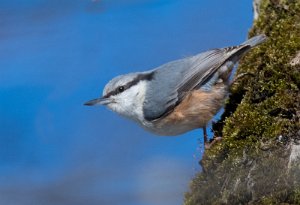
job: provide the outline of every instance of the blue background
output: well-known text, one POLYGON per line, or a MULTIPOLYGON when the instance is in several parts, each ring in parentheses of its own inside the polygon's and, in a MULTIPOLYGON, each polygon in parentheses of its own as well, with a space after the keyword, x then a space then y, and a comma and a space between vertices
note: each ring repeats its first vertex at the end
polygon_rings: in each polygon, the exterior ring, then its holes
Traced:
POLYGON ((158 137, 148 133, 132 122, 122 118, 102 107, 84 107, 83 103, 100 95, 105 84, 113 77, 130 72, 148 70, 172 60, 189 56, 208 49, 238 44, 246 39, 248 30, 252 23, 252 2, 236 0, 126 0, 22 0, 7 1, 0 0, 0 204, 13 205, 70 205, 93 204, 118 205, 176 205, 182 204, 184 194, 192 177, 201 169, 198 163, 203 152, 202 131, 197 130, 178 137, 158 137))

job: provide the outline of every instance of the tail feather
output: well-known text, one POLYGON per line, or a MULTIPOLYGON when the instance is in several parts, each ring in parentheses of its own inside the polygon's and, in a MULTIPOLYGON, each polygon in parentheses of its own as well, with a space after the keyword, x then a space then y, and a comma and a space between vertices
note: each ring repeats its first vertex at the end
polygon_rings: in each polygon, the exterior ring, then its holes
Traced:
POLYGON ((244 45, 248 45, 252 47, 253 47, 262 43, 266 40, 267 40, 267 36, 263 34, 262 34, 255 36, 249 39, 243 43, 241 44, 244 45))

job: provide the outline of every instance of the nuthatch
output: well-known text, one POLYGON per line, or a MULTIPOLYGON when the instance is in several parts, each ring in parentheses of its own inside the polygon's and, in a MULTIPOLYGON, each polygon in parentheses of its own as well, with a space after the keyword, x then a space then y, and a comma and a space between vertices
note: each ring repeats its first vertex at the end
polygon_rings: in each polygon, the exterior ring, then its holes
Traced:
POLYGON ((243 55, 253 47, 261 43, 266 40, 266 35, 258 35, 237 46, 215 49, 200 53, 194 56, 170 62, 150 71, 131 73, 119 76, 113 79, 105 86, 102 97, 86 102, 85 105, 105 105, 114 112, 133 120, 149 131, 158 135, 170 136, 179 135, 194 129, 203 128, 204 134, 204 141, 207 142, 206 129, 207 124, 223 105, 228 93, 229 88, 231 84, 230 76, 234 66, 243 55))

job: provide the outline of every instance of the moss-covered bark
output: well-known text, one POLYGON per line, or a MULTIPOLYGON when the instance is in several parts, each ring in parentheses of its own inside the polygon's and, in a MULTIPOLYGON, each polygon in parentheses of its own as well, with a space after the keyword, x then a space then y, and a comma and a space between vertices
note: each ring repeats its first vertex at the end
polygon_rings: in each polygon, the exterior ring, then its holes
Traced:
POLYGON ((220 121, 213 125, 215 134, 223 137, 223 141, 206 151, 201 162, 203 169, 191 183, 191 191, 186 194, 185 205, 212 204, 278 204, 282 203, 291 204, 300 204, 300 153, 300 120, 300 67, 299 60, 295 59, 300 50, 300 0, 261 0, 260 14, 249 34, 251 36, 262 33, 268 36, 267 42, 249 52, 241 61, 238 69, 238 73, 248 72, 253 74, 245 77, 236 83, 231 90, 231 95, 226 105, 224 113, 220 121))

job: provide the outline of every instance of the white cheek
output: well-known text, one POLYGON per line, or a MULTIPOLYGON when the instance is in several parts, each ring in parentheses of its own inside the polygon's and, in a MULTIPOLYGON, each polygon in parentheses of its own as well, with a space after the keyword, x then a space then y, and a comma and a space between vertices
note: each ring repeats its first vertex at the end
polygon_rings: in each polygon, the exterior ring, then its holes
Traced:
POLYGON ((126 116, 127 116, 127 104, 123 102, 125 101, 120 98, 115 98, 115 103, 108 104, 107 107, 111 110, 121 115, 126 116))
POLYGON ((112 103, 106 106, 109 108, 109 109, 115 112, 122 114, 123 106, 119 106, 121 105, 117 102, 116 103, 112 103))
POLYGON ((139 84, 134 86, 130 88, 130 90, 125 91, 114 97, 115 104, 114 102, 110 104, 106 106, 113 111, 118 113, 123 116, 127 117, 131 119, 139 121, 143 121, 143 109, 142 107, 145 96, 146 84, 146 82, 140 82, 139 84))
POLYGON ((114 103, 112 103, 106 106, 111 110, 116 112, 116 107, 114 103))

